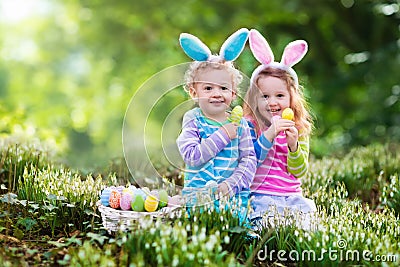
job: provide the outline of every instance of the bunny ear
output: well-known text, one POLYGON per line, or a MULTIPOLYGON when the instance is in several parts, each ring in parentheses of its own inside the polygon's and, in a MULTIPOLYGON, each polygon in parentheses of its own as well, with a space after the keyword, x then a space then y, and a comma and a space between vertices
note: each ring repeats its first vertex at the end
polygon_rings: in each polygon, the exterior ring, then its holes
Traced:
POLYGON ((211 52, 209 49, 200 39, 193 35, 186 33, 181 33, 180 36, 179 40, 180 44, 184 51, 188 56, 194 60, 199 61, 205 61, 211 56, 211 52))
POLYGON ((244 28, 241 28, 230 36, 223 44, 221 47, 220 52, 220 56, 227 61, 233 61, 238 58, 238 57, 243 50, 247 41, 249 33, 248 29, 244 28))
POLYGON ((249 39, 250 48, 255 58, 261 63, 265 65, 269 64, 274 61, 274 56, 272 51, 268 43, 264 37, 257 31, 257 30, 254 29, 250 30, 249 39))
POLYGON ((302 40, 297 40, 288 44, 285 48, 284 52, 282 56, 281 63, 287 66, 291 67, 296 64, 304 57, 308 50, 308 46, 306 41, 302 40))

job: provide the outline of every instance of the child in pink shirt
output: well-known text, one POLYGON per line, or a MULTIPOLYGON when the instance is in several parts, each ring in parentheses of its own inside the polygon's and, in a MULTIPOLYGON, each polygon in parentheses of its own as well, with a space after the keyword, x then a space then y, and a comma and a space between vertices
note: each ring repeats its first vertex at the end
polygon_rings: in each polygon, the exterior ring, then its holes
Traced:
MULTIPOLYGON (((253 212, 249 217, 257 224, 267 224, 262 219, 277 215, 271 208, 275 207, 277 212, 282 215, 285 210, 292 212, 298 212, 302 214, 309 214, 316 211, 316 204, 311 200, 302 196, 301 179, 306 175, 308 168, 309 144, 309 137, 312 127, 312 123, 302 91, 298 84, 297 74, 291 67, 300 61, 307 51, 307 42, 298 40, 291 43, 287 46, 280 62, 275 62, 272 52, 267 42, 257 30, 251 30, 249 37, 251 51, 255 57, 262 65, 256 68, 252 74, 250 87, 245 97, 244 112, 251 130, 258 166, 251 188, 252 200, 251 204, 253 212), (281 118, 284 108, 291 108, 294 113, 294 120, 281 118)), ((310 220, 301 222, 302 228, 310 228, 310 220)))

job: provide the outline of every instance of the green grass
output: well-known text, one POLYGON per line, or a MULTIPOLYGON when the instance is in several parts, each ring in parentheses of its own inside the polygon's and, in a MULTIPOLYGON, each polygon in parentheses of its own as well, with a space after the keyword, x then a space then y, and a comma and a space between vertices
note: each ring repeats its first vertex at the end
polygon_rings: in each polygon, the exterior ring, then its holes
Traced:
MULTIPOLYGON (((293 224, 278 224, 279 217, 275 218, 275 227, 268 227, 255 232, 239 222, 229 209, 218 212, 207 206, 191 211, 190 216, 185 213, 171 221, 139 221, 130 230, 109 235, 101 224, 101 218, 95 204, 102 189, 109 184, 117 184, 121 174, 115 174, 111 171, 102 175, 85 175, 56 164, 37 146, 11 144, 0 147, 1 159, 0 190, 0 260, 4 266, 19 266, 23 264, 33 266, 202 266, 235 266, 239 265, 258 266, 342 266, 353 265, 376 266, 398 266, 400 262, 400 192, 399 165, 400 159, 399 144, 372 145, 365 147, 356 147, 341 155, 310 160, 310 174, 303 181, 304 194, 316 202, 318 211, 315 221, 318 227, 316 231, 306 231, 293 224)), ((296 218, 283 218, 287 223, 296 218)), ((113 169, 123 169, 113 164, 113 169)))

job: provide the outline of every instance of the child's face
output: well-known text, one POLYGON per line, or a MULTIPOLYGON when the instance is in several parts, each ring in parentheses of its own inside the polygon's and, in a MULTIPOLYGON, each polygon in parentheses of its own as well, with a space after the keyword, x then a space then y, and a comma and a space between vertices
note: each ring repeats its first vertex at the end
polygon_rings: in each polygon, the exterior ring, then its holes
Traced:
POLYGON ((287 85, 283 80, 272 76, 262 77, 258 80, 258 86, 260 90, 260 94, 257 99, 257 106, 261 115, 267 120, 271 122, 273 116, 277 115, 281 116, 282 112, 285 108, 290 107, 290 95, 288 90, 287 85))
POLYGON ((189 92, 191 96, 198 104, 205 116, 218 121, 222 121, 226 120, 226 110, 229 106, 236 95, 236 94, 232 87, 232 79, 231 75, 228 71, 221 69, 212 69, 210 70, 206 70, 200 73, 196 76, 196 80, 192 88, 191 87, 189 92))

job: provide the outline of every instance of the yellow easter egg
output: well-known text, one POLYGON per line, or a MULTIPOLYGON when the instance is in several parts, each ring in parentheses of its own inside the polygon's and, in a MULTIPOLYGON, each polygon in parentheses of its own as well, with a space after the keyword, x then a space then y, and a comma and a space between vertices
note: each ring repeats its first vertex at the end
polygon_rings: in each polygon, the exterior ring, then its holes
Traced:
POLYGON ((144 205, 145 210, 149 212, 153 212, 157 210, 158 206, 158 202, 159 203, 156 197, 152 195, 149 195, 146 199, 144 205))
POLYGON ((133 195, 133 192, 131 188, 125 188, 122 190, 122 194, 128 194, 126 193, 133 195))
POLYGON ((289 120, 293 120, 294 117, 294 113, 292 109, 290 108, 285 108, 282 113, 282 118, 285 119, 289 120))
POLYGON ((234 123, 239 124, 241 119, 243 116, 243 111, 242 107, 238 105, 234 107, 229 118, 229 122, 230 121, 234 123))

